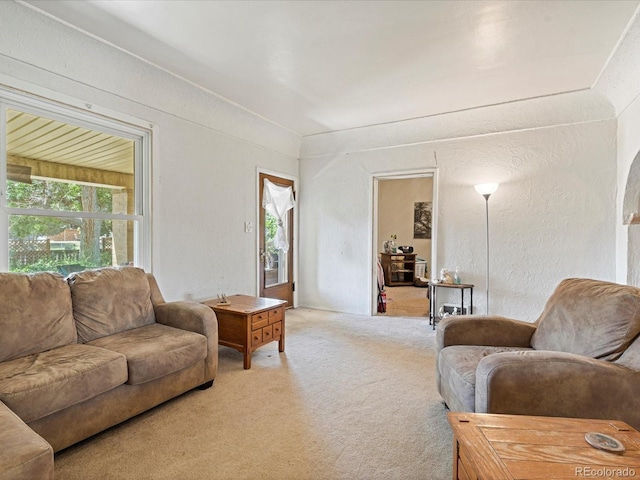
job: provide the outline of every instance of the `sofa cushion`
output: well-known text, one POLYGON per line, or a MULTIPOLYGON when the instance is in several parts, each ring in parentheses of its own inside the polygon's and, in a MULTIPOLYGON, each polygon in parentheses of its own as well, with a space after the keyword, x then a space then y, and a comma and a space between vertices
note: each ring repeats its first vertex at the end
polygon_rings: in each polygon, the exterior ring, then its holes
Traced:
POLYGON ((143 269, 133 267, 111 268, 105 268, 80 272, 71 274, 67 280, 70 286, 73 305, 73 315, 75 319, 79 341, 85 343, 92 340, 156 322, 151 301, 149 282, 143 269))
POLYGON ((442 388, 456 398, 444 398, 451 410, 471 412, 475 411, 475 398, 476 370, 480 361, 488 355, 503 352, 533 350, 529 348, 511 347, 499 347, 464 345, 456 345, 443 348, 439 354, 438 365, 441 381, 448 383, 442 388))
POLYGON ((48 273, 25 274, 13 273, 0 273, 0 362, 41 352, 77 341, 75 324, 73 320, 70 291, 68 286, 60 275, 48 273))
POLYGON ((125 383, 127 379, 126 358, 121 354, 108 350, 80 344, 71 344, 48 351, 0 363, 0 399, 27 423, 51 414, 105 392, 125 383))
POLYGON ((88 344, 121 353, 126 356, 128 368, 128 384, 133 385, 144 383, 164 376, 190 366, 197 362, 204 361, 207 355, 207 338, 202 335, 156 323, 94 340, 88 344))
POLYGON ((552 350, 588 356, 592 358, 607 360, 616 360, 640 332, 640 289, 635 287, 588 279, 566 279, 561 282, 547 302, 544 310, 537 321, 537 328, 532 338, 532 347, 537 350, 552 350))
POLYGON ((24 423, 17 415, 0 402, 0 430, 2 434, 0 438, 0 480, 19 479, 31 479, 46 480, 54 478, 54 458, 53 449, 47 442, 24 423))
POLYGON ((633 341, 625 351, 621 357, 615 361, 615 363, 640 372, 640 336, 633 341))

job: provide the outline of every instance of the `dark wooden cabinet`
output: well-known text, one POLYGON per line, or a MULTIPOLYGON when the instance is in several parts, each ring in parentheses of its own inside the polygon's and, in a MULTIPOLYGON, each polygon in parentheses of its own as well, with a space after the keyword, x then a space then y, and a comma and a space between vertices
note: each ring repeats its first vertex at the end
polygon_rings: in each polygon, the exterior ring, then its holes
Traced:
POLYGON ((416 254, 391 253, 393 254, 381 253, 381 264, 383 268, 385 285, 389 286, 406 285, 413 285, 415 278, 415 272, 416 254))

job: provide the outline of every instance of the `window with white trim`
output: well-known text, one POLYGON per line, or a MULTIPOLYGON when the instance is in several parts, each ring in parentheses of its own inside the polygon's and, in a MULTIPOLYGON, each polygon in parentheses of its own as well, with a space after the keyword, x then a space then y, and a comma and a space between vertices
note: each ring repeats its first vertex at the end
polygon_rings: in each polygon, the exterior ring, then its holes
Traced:
POLYGON ((65 275, 81 269, 123 265, 135 265, 148 269, 150 261, 149 243, 149 162, 150 136, 148 131, 121 122, 28 98, 2 98, 0 91, 0 139, 1 145, 0 174, 2 218, 0 224, 0 270, 26 272, 55 271, 65 275))

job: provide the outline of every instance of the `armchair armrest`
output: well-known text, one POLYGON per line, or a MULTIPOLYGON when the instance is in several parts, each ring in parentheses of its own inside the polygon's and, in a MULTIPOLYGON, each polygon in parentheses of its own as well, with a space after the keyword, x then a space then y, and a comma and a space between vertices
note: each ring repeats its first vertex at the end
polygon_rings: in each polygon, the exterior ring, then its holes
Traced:
POLYGON ((54 480, 54 457, 53 448, 47 442, 28 426, 14 413, 4 403, 0 402, 0 430, 2 434, 0 438, 0 479, 24 479, 33 478, 54 480))
POLYGON ((497 316, 473 315, 453 316, 443 319, 438 325, 436 343, 438 351, 447 346, 454 345, 508 346, 513 347, 530 347, 531 338, 536 329, 536 325, 531 323, 497 316))
POLYGON ((207 349, 208 353, 205 362, 205 381, 213 380, 216 376, 218 363, 218 325, 216 316, 212 309, 200 303, 187 301, 178 301, 154 305, 154 309, 157 323, 201 334, 207 338, 207 349))
POLYGON ((606 361, 564 352, 530 350, 526 351, 495 353, 480 360, 476 372, 475 411, 479 413, 496 413, 623 420, 636 428, 640 427, 640 372, 606 361))

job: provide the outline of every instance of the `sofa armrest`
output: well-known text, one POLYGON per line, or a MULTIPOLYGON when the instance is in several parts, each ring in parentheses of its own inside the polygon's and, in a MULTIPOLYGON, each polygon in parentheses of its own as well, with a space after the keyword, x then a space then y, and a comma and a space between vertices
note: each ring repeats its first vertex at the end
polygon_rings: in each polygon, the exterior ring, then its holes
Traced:
POLYGON ((54 479, 54 459, 53 448, 41 437, 28 426, 4 404, 0 402, 0 453, 0 480, 54 479))
POLYGON ((623 420, 636 428, 640 428, 640 372, 606 361, 564 352, 528 351, 498 353, 489 355, 479 362, 476 373, 475 411, 479 413, 494 413, 623 420))
POLYGON ((440 321, 437 328, 437 336, 436 343, 438 351, 447 346, 454 345, 508 346, 513 347, 530 347, 531 338, 537 326, 531 323, 497 316, 473 315, 448 317, 440 321))
POLYGON ((216 316, 212 309, 204 305, 197 302, 185 301, 177 301, 155 305, 154 309, 157 323, 201 334, 207 338, 207 349, 208 353, 205 362, 206 367, 205 372, 205 381, 213 380, 216 376, 218 363, 218 325, 216 316))

